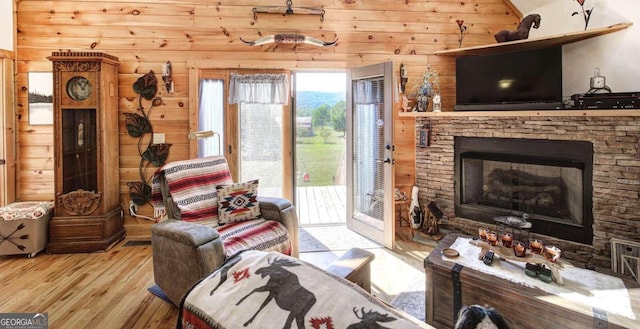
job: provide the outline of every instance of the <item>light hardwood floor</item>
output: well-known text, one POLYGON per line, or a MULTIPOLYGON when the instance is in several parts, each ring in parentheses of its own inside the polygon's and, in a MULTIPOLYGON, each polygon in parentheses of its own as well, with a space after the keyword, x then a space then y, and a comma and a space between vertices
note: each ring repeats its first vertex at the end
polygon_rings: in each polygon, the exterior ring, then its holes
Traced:
MULTIPOLYGON (((2 297, 0 301, 0 313, 17 312, 32 312, 49 313, 49 328, 175 328, 178 312, 177 308, 148 292, 147 288, 154 285, 151 246, 147 244, 128 246, 125 240, 106 252, 71 254, 39 254, 30 260, 25 255, 0 256, 0 278, 2 297)), ((400 228, 397 248, 392 251, 382 248, 372 249, 377 256, 372 265, 372 288, 374 295, 388 302, 402 290, 409 280, 424 280, 422 262, 431 248, 410 241, 408 228, 400 228)), ((300 258, 322 266, 341 255, 341 251, 318 253, 303 253, 300 258)))

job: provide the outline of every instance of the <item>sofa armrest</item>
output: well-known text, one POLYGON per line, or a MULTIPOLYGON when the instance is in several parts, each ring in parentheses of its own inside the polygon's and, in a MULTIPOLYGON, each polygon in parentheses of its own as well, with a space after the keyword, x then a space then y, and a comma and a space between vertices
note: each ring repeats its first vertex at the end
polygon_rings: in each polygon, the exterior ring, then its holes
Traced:
POLYGON ((299 241, 298 220, 296 210, 289 200, 283 198, 269 197, 259 197, 258 199, 262 216, 266 219, 280 221, 285 226, 288 231, 290 236, 292 252, 291 251, 291 256, 299 258, 299 241))
POLYGON ((217 230, 207 226, 195 223, 185 222, 180 220, 171 219, 152 225, 152 234, 166 238, 186 245, 192 247, 197 247, 219 238, 220 236, 217 230))
POLYGON ((180 301, 183 296, 193 284, 220 266, 225 260, 225 256, 222 239, 216 229, 200 224, 171 219, 152 225, 152 239, 154 279, 157 284, 175 305, 179 305, 180 301))

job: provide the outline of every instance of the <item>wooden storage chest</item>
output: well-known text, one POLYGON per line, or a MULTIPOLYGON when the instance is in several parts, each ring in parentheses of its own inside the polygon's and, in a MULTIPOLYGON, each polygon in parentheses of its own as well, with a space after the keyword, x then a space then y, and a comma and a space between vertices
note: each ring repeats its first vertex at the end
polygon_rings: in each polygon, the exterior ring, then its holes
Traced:
POLYGON ((424 261, 426 280, 426 323, 439 328, 453 328, 455 315, 459 306, 478 304, 492 306, 507 319, 513 328, 552 328, 556 329, 565 328, 569 329, 584 328, 640 328, 640 287, 637 282, 621 277, 629 295, 629 302, 635 319, 630 318, 566 299, 560 296, 550 294, 540 289, 533 288, 467 267, 460 266, 457 262, 443 259, 442 250, 451 246, 460 235, 448 234, 424 261), (455 269, 459 269, 458 280, 454 278, 455 269), (457 294, 459 303, 454 303, 457 294), (453 283, 459 281, 459 286, 453 283))

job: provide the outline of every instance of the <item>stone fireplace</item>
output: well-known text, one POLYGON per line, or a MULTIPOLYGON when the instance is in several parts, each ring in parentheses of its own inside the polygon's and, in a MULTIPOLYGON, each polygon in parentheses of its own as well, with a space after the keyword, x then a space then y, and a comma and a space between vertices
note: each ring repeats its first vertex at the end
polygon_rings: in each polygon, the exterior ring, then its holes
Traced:
POLYGON ((534 233, 549 243, 557 244, 563 251, 563 257, 603 267, 611 267, 611 238, 640 242, 640 117, 625 116, 510 116, 483 117, 476 114, 461 117, 457 112, 455 116, 439 116, 416 118, 416 128, 431 127, 429 147, 416 147, 416 185, 420 188, 419 199, 423 206, 433 200, 449 219, 442 223, 442 228, 476 235, 478 227, 492 223, 495 215, 531 213, 534 219, 534 233), (507 141, 505 149, 496 152, 496 141, 507 141), (479 146, 478 141, 490 146, 483 148, 479 146))
POLYGON ((457 217, 473 219, 495 225, 494 217, 508 215, 520 216, 528 214, 533 225, 532 232, 580 243, 591 244, 593 239, 592 192, 593 146, 591 142, 581 141, 541 140, 521 138, 496 138, 455 136, 454 141, 455 213, 457 217))

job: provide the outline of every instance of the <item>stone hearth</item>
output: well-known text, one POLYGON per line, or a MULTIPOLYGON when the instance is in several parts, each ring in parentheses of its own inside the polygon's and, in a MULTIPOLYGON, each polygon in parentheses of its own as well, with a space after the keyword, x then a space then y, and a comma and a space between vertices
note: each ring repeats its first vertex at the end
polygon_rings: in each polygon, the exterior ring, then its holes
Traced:
POLYGON ((616 238, 640 242, 640 117, 475 117, 443 117, 417 118, 416 126, 418 130, 431 124, 430 147, 416 147, 416 185, 420 188, 419 201, 424 205, 433 200, 450 219, 442 223, 444 228, 471 234, 477 234, 477 230, 483 223, 471 218, 455 217, 454 140, 455 136, 584 141, 592 141, 594 150, 593 163, 593 244, 584 244, 543 236, 543 239, 560 247, 565 258, 604 267, 611 267, 610 238, 616 238))

